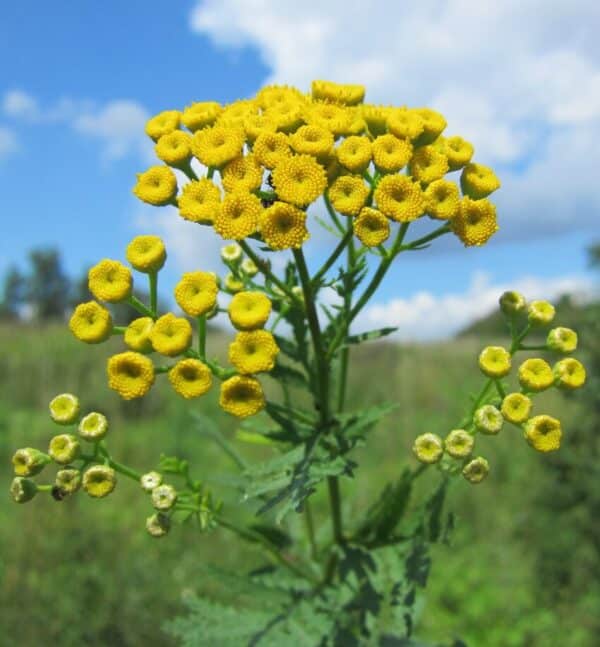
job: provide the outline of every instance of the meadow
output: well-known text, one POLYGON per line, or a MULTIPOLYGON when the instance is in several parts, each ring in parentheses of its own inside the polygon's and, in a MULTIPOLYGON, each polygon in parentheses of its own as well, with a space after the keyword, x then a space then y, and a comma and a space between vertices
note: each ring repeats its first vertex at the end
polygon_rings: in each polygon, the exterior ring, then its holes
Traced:
MULTIPOLYGON (((264 563, 264 555, 221 529, 202 536, 193 524, 176 526, 167 538, 155 541, 146 534, 143 523, 151 510, 147 499, 135 484, 121 479, 113 495, 103 500, 92 500, 83 493, 58 503, 42 494, 26 505, 16 506, 5 493, 0 500, 0 646, 53 644, 59 647, 101 647, 173 646, 178 643, 163 630, 164 622, 184 612, 182 601, 190 592, 218 597, 223 594, 211 581, 210 567, 247 571, 264 563)), ((448 645, 457 637, 470 647, 597 647, 600 590, 590 574, 598 567, 598 554, 571 519, 585 520, 593 511, 575 501, 559 519, 551 503, 559 494, 554 459, 532 451, 515 428, 507 428, 497 437, 483 438, 479 449, 491 462, 491 477, 476 487, 460 480, 451 486, 448 505, 456 515, 456 527, 448 545, 435 546, 431 580, 419 603, 418 637, 430 644, 448 645), (563 557, 568 563, 568 576, 560 578, 563 557)), ((214 425, 248 458, 259 458, 267 449, 235 441, 236 421, 218 409, 216 389, 191 405, 172 393, 166 380, 161 380, 142 402, 124 402, 106 386, 105 359, 121 345, 117 340, 93 348, 77 342, 64 326, 0 326, 0 466, 2 486, 7 492, 11 477, 10 458, 16 447, 45 446, 55 431, 47 413, 47 402, 59 392, 71 391, 79 395, 85 408, 106 412, 112 424, 109 441, 112 455, 143 472, 157 466, 160 452, 189 459, 193 477, 204 480, 241 517, 238 493, 221 477, 233 464, 210 437, 214 425), (189 417, 192 410, 205 416, 201 424, 189 417)), ((362 347, 351 355, 349 401, 357 406, 393 399, 400 406, 375 429, 369 449, 356 449, 357 478, 342 484, 345 513, 363 510, 386 481, 399 475, 406 463, 415 464, 410 449, 415 435, 429 430, 443 435, 457 424, 468 404, 468 393, 481 387, 475 357, 488 339, 469 337, 424 345, 376 343, 362 347)), ((583 402, 583 391, 566 398, 553 391, 542 396, 543 411, 562 418, 567 446, 572 432, 589 414, 583 402)), ((226 338, 218 333, 209 338, 209 347, 223 353, 226 338)), ((320 491, 315 498, 316 517, 325 520, 325 498, 320 491)), ((425 491, 437 477, 433 469, 418 484, 425 491)), ((331 530, 325 522, 317 531, 324 538, 331 530)), ((298 524, 302 520, 293 514, 285 523, 298 524)), ((278 397, 278 386, 267 386, 278 397)))

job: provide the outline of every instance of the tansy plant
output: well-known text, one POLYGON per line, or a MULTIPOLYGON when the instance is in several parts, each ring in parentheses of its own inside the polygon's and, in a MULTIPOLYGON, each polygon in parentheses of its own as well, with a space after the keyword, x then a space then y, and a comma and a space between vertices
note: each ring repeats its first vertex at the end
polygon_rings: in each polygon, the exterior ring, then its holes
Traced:
POLYGON ((154 235, 137 236, 124 253, 133 270, 148 276, 150 300, 144 304, 132 294, 132 270, 118 260, 104 259, 89 270, 89 288, 96 300, 77 305, 68 324, 76 338, 92 345, 120 335, 125 348, 107 361, 108 385, 126 400, 144 396, 158 379, 166 379, 177 393, 190 401, 218 388, 220 408, 241 420, 236 441, 260 443, 270 449, 271 459, 250 466, 229 440, 219 435, 219 444, 235 460, 239 472, 228 481, 239 491, 239 502, 260 518, 241 524, 239 514, 192 476, 186 460, 165 456, 145 473, 116 461, 108 447, 112 430, 103 413, 85 410, 73 394, 60 394, 49 403, 52 420, 62 427, 45 452, 27 447, 14 453, 13 499, 21 504, 46 491, 59 501, 83 489, 90 497, 107 497, 123 477, 137 481, 153 512, 145 523, 152 537, 166 536, 174 523, 196 518, 202 531, 227 530, 264 551, 267 566, 235 580, 219 570, 234 603, 241 596, 249 602, 241 609, 197 597, 190 603, 191 614, 170 626, 189 645, 409 645, 418 590, 425 586, 429 569, 428 544, 447 538, 450 517, 442 513, 447 486, 455 477, 476 485, 486 478, 491 467, 478 448, 508 425, 515 426, 530 446, 542 453, 559 449, 562 433, 560 421, 533 408, 536 395, 547 388, 574 389, 585 383, 585 369, 571 354, 577 347, 577 333, 562 327, 550 329, 544 343, 525 345, 527 335, 549 325, 555 313, 551 305, 508 291, 499 300, 511 333, 511 347, 491 346, 482 350, 478 365, 486 380, 461 421, 446 430, 425 430, 414 441, 415 466, 405 468, 368 508, 343 519, 340 482, 356 473, 355 448, 367 441, 370 430, 395 407, 392 402, 357 410, 346 405, 346 383, 351 347, 393 333, 393 327, 355 334, 350 330, 399 255, 424 249, 441 236, 453 234, 467 247, 483 245, 498 230, 495 207, 488 197, 501 185, 493 170, 473 161, 474 147, 459 136, 447 136, 445 117, 431 109, 364 104, 364 87, 315 80, 310 95, 288 86, 265 86, 253 98, 224 105, 209 101, 157 114, 145 126, 161 162, 138 175, 133 193, 147 204, 176 206, 180 217, 200 227, 210 227, 226 241, 220 253, 227 272, 222 278, 202 268, 183 274, 173 293, 180 312, 157 312, 157 277, 167 258, 164 243, 154 235), (228 366, 208 357, 206 320, 225 312, 236 331, 228 350, 228 366), (304 246, 319 225, 338 239, 311 274, 305 258, 304 246), (439 483, 428 498, 408 507, 414 480, 430 466, 439 472, 439 483), (126 302, 140 314, 127 327, 116 325, 106 304, 126 302), (311 496, 323 487, 328 491, 330 519, 317 519, 311 508, 311 496), (281 521, 289 512, 304 515, 305 536, 291 535, 281 521), (517 361, 518 352, 533 349, 566 355, 552 366, 540 357, 517 361), (267 398, 262 384, 266 376, 281 385, 282 400, 267 398), (53 463, 59 467, 53 481, 34 480, 53 463), (289 259, 284 270, 271 261, 276 253, 289 259), (316 201, 324 206, 323 216, 307 212, 316 201), (509 374, 515 367, 519 382, 509 386, 509 374), (315 530, 329 521, 331 531, 315 530), (410 232, 418 219, 420 235, 410 232))

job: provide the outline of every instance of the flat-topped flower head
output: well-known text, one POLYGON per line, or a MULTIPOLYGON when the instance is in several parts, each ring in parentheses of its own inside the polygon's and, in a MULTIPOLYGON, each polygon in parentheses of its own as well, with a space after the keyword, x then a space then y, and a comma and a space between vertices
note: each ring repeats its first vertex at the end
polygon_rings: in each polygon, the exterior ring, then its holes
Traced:
POLYGON ((526 440, 536 450, 542 452, 547 452, 559 450, 562 433, 561 424, 559 420, 548 415, 538 415, 530 419, 525 423, 524 434, 526 440))
POLYGON ((157 510, 166 511, 172 508, 175 504, 177 500, 177 493, 174 487, 168 484, 161 484, 152 490, 151 497, 152 504, 157 510))
POLYGON ((63 393, 55 397, 50 401, 49 406, 50 414, 53 421, 62 425, 69 425, 75 423, 79 417, 80 407, 79 399, 75 395, 68 393, 63 393))
POLYGON ((418 142, 419 145, 428 144, 436 140, 446 127, 447 123, 442 114, 430 108, 423 107, 412 109, 413 112, 421 118, 423 125, 423 131, 420 136, 418 142))
POLYGON ((365 183, 361 176, 353 175, 342 175, 335 180, 329 188, 327 194, 330 201, 335 210, 342 214, 349 216, 357 216, 366 203, 370 190, 365 183))
POLYGON ((518 373, 520 385, 528 391, 537 392, 542 391, 552 386, 555 378, 551 368, 547 362, 540 358, 533 358, 525 360, 520 366, 518 373))
POLYGON ((319 101, 326 101, 343 105, 352 106, 357 105, 363 102, 365 95, 365 87, 357 84, 341 84, 324 80, 313 80, 311 86, 311 94, 313 99, 319 101))
POLYGON ((253 154, 242 156, 236 158, 227 164, 222 171, 222 185, 227 192, 242 191, 251 192, 260 188, 262 181, 263 170, 253 154))
POLYGON ((82 482, 82 475, 80 469, 70 468, 64 468, 57 471, 55 479, 55 485, 59 490, 62 496, 76 493, 80 489, 82 482))
POLYGON ((88 287, 90 291, 96 299, 112 303, 116 303, 127 300, 131 296, 133 285, 132 271, 118 260, 104 259, 89 270, 88 275, 88 287))
POLYGON ((387 173, 396 172, 405 167, 411 159, 413 151, 412 145, 408 139, 402 138, 398 138, 392 134, 388 133, 378 136, 372 143, 372 157, 376 168, 383 173, 387 173))
POLYGON ((473 484, 477 484, 483 481, 489 473, 489 463, 484 457, 477 457, 469 462, 462 470, 462 474, 466 480, 473 484))
POLYGON ((44 468, 51 460, 50 456, 34 448, 20 448, 15 452, 12 458, 12 462, 15 475, 25 477, 33 476, 41 472, 44 468))
POLYGON ((376 209, 368 207, 364 207, 360 212, 358 216, 353 222, 353 228, 355 236, 359 239, 361 243, 367 247, 375 247, 386 241, 390 234, 390 226, 388 218, 376 209))
POLYGON ((92 412, 83 417, 78 427, 79 435, 86 440, 95 442, 104 438, 108 432, 109 426, 108 420, 102 413, 96 412, 92 412))
POLYGON ((231 243, 222 247, 221 248, 220 254, 223 261, 227 263, 237 264, 241 260, 243 253, 242 248, 236 243, 231 243))
POLYGON ((162 476, 159 472, 155 471, 151 471, 144 474, 140 477, 140 484, 143 490, 148 493, 151 493, 153 489, 159 486, 162 482, 162 476))
POLYGON ((215 231, 224 239, 241 240, 255 233, 259 225, 259 218, 263 211, 263 207, 259 198, 251 193, 241 191, 237 191, 226 195, 220 209, 216 214, 213 223, 215 231))
POLYGON ((217 102, 211 101, 205 102, 196 102, 185 108, 181 116, 181 121, 187 129, 193 132, 214 124, 222 109, 221 105, 217 102))
POLYGON ((289 136, 289 141, 292 148, 297 154, 304 154, 313 156, 322 161, 331 153, 334 143, 334 138, 332 133, 327 129, 318 125, 313 124, 302 126, 289 136))
POLYGON ((399 175, 387 175, 381 179, 374 193, 374 198, 378 208, 383 214, 398 222, 410 222, 416 219, 424 213, 425 205, 424 196, 418 184, 412 181, 410 177, 399 175))
POLYGON ((159 138, 172 132, 179 128, 181 117, 181 112, 174 110, 168 110, 157 114, 146 123, 145 130, 146 134, 154 140, 158 140, 159 138))
POLYGON ((252 149, 257 161, 263 166, 268 169, 273 169, 285 158, 290 157, 292 154, 288 136, 285 133, 279 132, 274 133, 268 132, 259 135, 256 139, 252 149))
POLYGON ((451 225, 454 232, 465 246, 480 246, 487 242, 489 239, 498 229, 495 206, 486 199, 478 200, 472 200, 468 197, 463 197, 460 204, 460 209, 458 213, 451 221, 451 225))
POLYGON ((243 291, 234 295, 230 302, 228 309, 229 318, 233 326, 239 330, 247 331, 262 328, 268 320, 272 306, 271 301, 266 295, 261 292, 243 291))
POLYGON ((160 137, 155 145, 155 153, 160 160, 171 166, 176 167, 186 166, 189 162, 192 156, 192 138, 190 134, 179 130, 177 130, 160 137))
POLYGON ((431 145, 418 148, 415 150, 409 164, 409 171, 413 178, 423 184, 428 184, 443 177, 449 171, 448 161, 445 155, 431 145))
POLYGON ((492 169, 481 164, 469 163, 464 168, 461 174, 460 181, 463 194, 468 196, 473 199, 478 200, 488 196, 500 187, 500 181, 494 173, 492 169))
POLYGON ((389 113, 387 117, 387 127, 389 132, 399 138, 414 141, 424 132, 425 126, 424 119, 414 109, 400 108, 393 108, 389 113))
POLYGON ((412 450, 417 459, 422 463, 431 464, 438 462, 441 459, 444 452, 444 447, 442 439, 438 435, 431 433, 425 433, 420 435, 415 439, 412 450))
POLYGON ((474 446, 474 440, 473 436, 463 429, 453 429, 446 437, 444 441, 444 446, 446 453, 455 458, 466 458, 471 454, 474 446))
POLYGON ((277 201, 262 212, 259 222, 259 228, 262 238, 271 249, 278 250, 300 248, 309 237, 309 233, 306 227, 306 213, 302 210, 289 203, 277 201))
POLYGON ((168 377, 173 389, 184 398, 189 399, 199 397, 205 394, 210 388, 212 384, 212 375, 208 366, 199 360, 191 358, 181 360, 173 367, 169 370, 168 377))
POLYGON ((72 434, 60 434, 52 438, 49 445, 48 453, 55 462, 62 465, 68 464, 75 460, 80 455, 80 443, 76 436, 72 434))
POLYGON ((461 204, 458 186, 453 182, 443 179, 433 181, 427 186, 424 192, 425 204, 425 210, 430 217, 442 220, 449 220, 455 217, 459 213, 461 204))
POLYGON ((488 346, 479 354, 479 367, 483 373, 489 377, 496 378, 503 377, 509 374, 511 367, 511 355, 505 348, 498 346, 488 346))
POLYGON ((223 410, 239 418, 243 418, 254 415, 263 409, 265 405, 265 400, 263 391, 259 381, 256 378, 244 376, 235 376, 222 382, 219 403, 223 410))
POLYGON ((128 348, 139 353, 149 353, 153 351, 150 335, 154 322, 151 317, 139 317, 130 322, 124 333, 124 341, 128 348))
POLYGON ((172 202, 177 194, 177 180, 173 171, 167 166, 157 166, 151 167, 144 172, 137 174, 137 182, 133 189, 133 193, 141 200, 154 206, 163 206, 172 202))
POLYGON ((229 272, 225 277, 224 282, 224 287, 226 291, 232 294, 238 293, 244 289, 244 285, 243 281, 236 277, 233 273, 229 272))
POLYGON ((201 224, 212 224, 215 216, 218 212, 220 208, 221 198, 221 191, 212 181, 206 178, 201 179, 190 182, 183 186, 182 193, 177 197, 177 201, 180 216, 187 220, 201 224))
POLYGON ((553 373, 555 377, 555 382, 558 387, 569 390, 580 388, 585 384, 586 378, 586 372, 585 368, 581 362, 574 358, 565 358, 557 362, 553 368, 553 373))
POLYGON ((166 251, 164 243, 160 237, 153 235, 140 235, 131 240, 126 249, 126 257, 130 264, 138 271, 144 273, 151 273, 156 272, 162 268, 166 260, 166 251))
POLYGON ((562 327, 557 327, 549 331, 546 342, 549 349, 564 353, 569 353, 573 352, 577 349, 578 337, 576 332, 570 328, 562 327))
POLYGON ((348 170, 354 173, 361 174, 368 168, 372 158, 372 148, 371 143, 368 138, 360 136, 351 136, 344 139, 341 143, 335 150, 335 154, 340 164, 348 170))
POLYGON ((473 420, 477 429, 483 433, 492 435, 497 433, 501 430, 504 420, 500 411, 495 406, 488 404, 478 408, 475 412, 473 420))
POLYGON ((14 502, 21 504, 32 500, 38 491, 37 485, 33 480, 19 476, 18 476, 13 479, 10 488, 10 494, 14 502))
POLYGON ((114 469, 108 466, 102 465, 94 465, 86 470, 83 476, 83 488, 90 497, 97 498, 102 498, 108 496, 114 489, 116 485, 116 477, 114 469))
POLYGON ((196 131, 192 140, 192 150, 195 156, 206 166, 219 168, 241 155, 245 138, 245 134, 242 128, 219 124, 196 131))
POLYGON ((190 347, 192 340, 192 327, 188 320, 183 317, 178 317, 171 313, 167 313, 156 320, 150 333, 150 340, 155 351, 163 355, 174 357, 183 353, 190 347))
POLYGON ((458 136, 452 136, 443 140, 444 148, 444 152, 448 160, 449 170, 454 171, 460 169, 469 163, 474 153, 474 148, 469 142, 458 136))
POLYGON ((319 197, 327 187, 327 178, 324 168, 310 155, 296 155, 281 159, 274 169, 272 175, 272 179, 275 190, 279 199, 300 207, 306 207, 319 197))
POLYGON ((148 533, 151 537, 160 538, 168 534, 171 524, 169 516, 161 512, 158 512, 147 518, 145 526, 148 533))
POLYGON ((501 406, 501 412, 505 420, 515 424, 520 424, 526 421, 530 416, 532 408, 532 402, 530 398, 521 393, 515 392, 507 395, 503 398, 501 406))
POLYGON ((211 311, 215 306, 217 301, 218 287, 216 274, 210 272, 195 271, 183 274, 181 279, 176 286, 174 291, 175 299, 178 304, 185 313, 192 316, 199 316, 204 315, 211 311))
POLYGON ((555 314, 555 307, 547 301, 543 300, 537 300, 531 302, 528 307, 528 319, 530 323, 541 326, 549 324, 553 321, 555 314))
POLYGON ((229 361, 240 374, 244 375, 270 371, 274 368, 276 358, 279 352, 279 348, 271 332, 263 330, 254 330, 238 332, 234 340, 229 347, 229 361))
POLYGON ((111 336, 113 328, 113 323, 112 316, 109 310, 95 301, 91 301, 77 305, 69 320, 69 328, 75 337, 83 342, 92 344, 104 342, 111 336))
POLYGON ((155 378, 154 368, 151 360, 143 355, 131 351, 127 351, 110 357, 107 364, 107 370, 109 387, 118 392, 121 397, 127 400, 142 397, 150 390, 155 378))
POLYGON ((514 291, 505 291, 499 299, 500 310, 507 316, 511 316, 525 311, 527 304, 524 297, 521 293, 514 291))

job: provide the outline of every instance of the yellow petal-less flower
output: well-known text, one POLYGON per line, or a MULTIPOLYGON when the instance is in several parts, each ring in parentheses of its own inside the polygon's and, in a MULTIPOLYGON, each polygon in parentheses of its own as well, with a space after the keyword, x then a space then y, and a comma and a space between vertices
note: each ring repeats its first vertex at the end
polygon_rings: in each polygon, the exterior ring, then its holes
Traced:
POLYGON ((388 219, 378 210, 368 207, 364 207, 353 222, 354 233, 361 243, 367 247, 375 247, 386 241, 390 234, 390 225, 388 219))
POLYGON ((372 158, 372 148, 371 143, 368 138, 359 136, 351 136, 344 139, 340 145, 335 149, 335 153, 340 164, 351 172, 361 174, 368 168, 372 158))
POLYGON ((218 102, 209 101, 207 102, 199 102, 192 104, 184 109, 181 118, 182 123, 190 130, 194 132, 207 126, 212 126, 223 109, 218 102))
POLYGON ((385 173, 395 172, 405 167, 411 158, 413 152, 413 148, 410 142, 406 139, 402 139, 398 138, 391 133, 378 136, 372 143, 372 154, 375 167, 379 170, 385 173))
POLYGON ((450 171, 458 170, 469 163, 474 153, 474 148, 469 142, 458 136, 454 136, 444 139, 444 152, 448 160, 449 168, 450 171))
POLYGON ((233 294, 240 292, 244 289, 244 283, 239 279, 235 277, 233 273, 229 272, 225 277, 224 284, 225 290, 233 294))
POLYGON ((334 82, 322 80, 313 80, 311 86, 313 99, 319 101, 327 101, 343 105, 352 106, 362 103, 365 95, 365 87, 357 84, 339 84, 334 82))
POLYGON ((116 485, 116 477, 114 468, 104 465, 94 465, 86 470, 83 476, 83 481, 82 486, 89 496, 96 498, 103 498, 110 494, 114 489, 116 485))
POLYGON ((555 309, 553 305, 547 301, 541 300, 531 301, 528 307, 528 319, 530 323, 541 326, 551 323, 555 315, 555 309))
POLYGON ((274 169, 272 175, 272 181, 278 197, 282 200, 300 207, 306 207, 320 196, 327 186, 327 178, 324 168, 310 155, 297 155, 281 159, 274 169))
POLYGON ((444 447, 442 439, 438 435, 431 433, 425 433, 418 436, 415 440, 413 446, 413 453, 419 461, 428 464, 432 464, 437 462, 441 459, 444 452, 444 447))
POLYGON ((182 218, 194 222, 202 224, 212 224, 215 216, 220 209, 221 197, 220 189, 210 180, 206 178, 202 178, 196 181, 193 181, 184 185, 182 191, 176 200, 179 207, 179 213, 182 218))
POLYGON ((526 440, 536 450, 542 452, 547 452, 559 450, 562 433, 561 424, 559 420, 548 415, 539 415, 530 419, 525 423, 524 434, 526 440))
POLYGON ((162 268, 166 259, 166 250, 162 239, 157 236, 151 235, 142 235, 134 238, 128 245, 126 251, 126 257, 130 264, 139 272, 148 273, 156 272, 162 268))
POLYGON ((449 171, 448 161, 445 155, 437 150, 432 145, 420 147, 416 149, 409 163, 410 174, 417 180, 423 184, 428 184, 443 177, 449 171))
POLYGON ((516 291, 506 291, 499 297, 499 305, 502 312, 507 316, 511 317, 525 310, 527 304, 524 296, 520 293, 516 291))
POLYGON ((232 192, 237 190, 251 192, 261 187, 263 171, 261 167, 252 154, 244 156, 238 157, 227 164, 224 168, 222 174, 222 185, 226 191, 232 192))
POLYGON ((66 465, 77 459, 80 453, 80 444, 76 436, 72 434, 60 434, 52 438, 49 445, 48 453, 55 462, 61 465, 66 465))
POLYGON ((79 400, 75 395, 68 393, 63 393, 53 398, 49 404, 50 415, 53 421, 62 425, 69 425, 74 423, 78 418, 80 410, 80 405, 79 400))
POLYGON ((107 364, 107 370, 109 387, 118 392, 122 398, 127 400, 141 397, 145 395, 151 388, 155 378, 154 368, 151 360, 143 355, 131 351, 127 351, 110 357, 107 364))
POLYGON ((82 418, 78 427, 78 431, 81 437, 89 441, 98 441, 105 437, 109 428, 109 424, 106 416, 98 412, 91 412, 82 418))
POLYGON ((294 131, 304 123, 304 104, 293 99, 278 102, 273 104, 266 109, 264 113, 267 118, 275 123, 277 130, 286 133, 290 133, 294 131))
POLYGON ((478 408, 475 412, 473 417, 473 421, 476 427, 480 432, 491 435, 499 433, 503 425, 504 420, 500 411, 494 406, 489 403, 478 408))
POLYGON ((553 373, 555 377, 556 385, 561 388, 571 390, 579 388, 585 384, 586 378, 586 373, 585 368, 581 362, 574 358, 565 358, 557 362, 553 368, 553 373))
POLYGON ((198 271, 194 272, 184 273, 181 279, 175 288, 175 299, 178 304, 185 313, 192 316, 199 316, 209 313, 215 306, 217 301, 218 287, 216 275, 211 272, 205 272, 198 271))
POLYGON ((172 313, 167 313, 156 320, 150 333, 150 337, 154 350, 159 353, 170 357, 174 357, 181 354, 187 350, 191 344, 192 340, 192 327, 188 320, 182 317, 177 317, 172 313))
POLYGON ((306 106, 305 117, 307 123, 322 127, 329 131, 335 136, 343 135, 350 130, 354 120, 354 113, 345 107, 331 103, 319 101, 314 101, 310 104, 306 106))
POLYGON ((455 458, 465 458, 471 454, 474 446, 474 440, 473 436, 463 429, 455 429, 448 434, 444 441, 444 446, 446 453, 455 458))
POLYGON ((160 160, 171 166, 179 167, 188 163, 192 155, 191 145, 192 139, 190 134, 179 130, 176 130, 159 138, 155 146, 155 153, 160 160))
POLYGON ((479 367, 482 372, 489 377, 495 378, 504 377, 510 372, 511 366, 511 355, 505 348, 498 346, 490 346, 483 349, 479 356, 479 367))
POLYGON ((274 368, 276 359, 279 349, 271 332, 263 330, 254 330, 238 332, 233 342, 230 344, 228 353, 229 361, 241 375, 270 371, 274 368))
POLYGON ((532 358, 524 361, 520 366, 518 371, 519 381, 522 387, 528 391, 537 392, 542 391, 552 386, 554 382, 554 375, 551 368, 547 362, 540 358, 532 358))
POLYGON ((306 213, 300 209, 288 203, 278 201, 263 211, 259 221, 259 229, 263 239, 271 249, 280 250, 294 248, 300 248, 309 237, 309 233, 306 227, 306 213))
POLYGON ((254 415, 263 409, 265 405, 265 400, 263 391, 259 381, 255 378, 244 376, 235 376, 222 382, 221 387, 219 404, 223 410, 239 418, 243 418, 254 415))
POLYGON ((260 135, 266 133, 275 133, 277 129, 277 123, 272 119, 263 114, 255 114, 245 117, 243 124, 247 142, 253 144, 260 135))
POLYGON ((139 317, 130 322, 124 333, 124 343, 132 350, 141 353, 150 353, 153 349, 152 344, 150 339, 150 335, 154 322, 151 317, 139 317))
POLYGON ((425 127, 423 118, 416 111, 405 108, 395 108, 390 111, 387 117, 387 125, 389 132, 399 138, 414 141, 423 133, 425 127))
POLYGON ((500 187, 500 181, 494 173, 491 168, 480 164, 470 163, 463 168, 460 180, 463 194, 468 196, 473 199, 478 200, 486 197, 496 190, 500 187))
POLYGON ((365 204, 369 195, 370 190, 360 176, 346 175, 342 175, 335 180, 329 188, 327 194, 330 201, 335 210, 342 214, 349 216, 357 216, 365 204))
POLYGON ((267 169, 272 169, 284 159, 291 156, 292 154, 288 136, 284 133, 279 132, 275 133, 267 132, 259 135, 255 140, 252 151, 259 163, 267 169))
POLYGON ((462 474, 466 480, 473 484, 477 484, 483 481, 489 473, 489 463, 484 457, 477 457, 469 462, 462 470, 462 474))
POLYGON ((219 168, 223 166, 228 162, 240 156, 245 139, 245 134, 242 128, 221 125, 216 125, 196 131, 192 141, 192 150, 195 156, 206 166, 219 168))
POLYGON ((564 353, 569 353, 573 352, 577 349, 578 339, 577 333, 572 329, 564 327, 557 327, 549 331, 546 342, 548 347, 552 350, 564 353))
POLYGON ((314 156, 321 162, 329 155, 333 148, 334 142, 334 138, 331 132, 324 127, 312 124, 302 126, 289 136, 289 141, 292 148, 297 154, 304 154, 314 156))
POLYGON ((374 193, 374 198, 380 211, 385 215, 398 222, 411 222, 423 214, 425 207, 424 196, 419 186, 408 177, 400 175, 387 175, 380 180, 374 193))
POLYGON ((428 185, 424 192, 426 211, 430 217, 443 220, 449 220, 455 217, 459 212, 461 203, 458 186, 453 182, 443 179, 433 181, 428 185))
POLYGON ((69 327, 74 336, 78 339, 87 343, 100 343, 107 340, 111 336, 113 328, 113 321, 110 311, 95 301, 91 301, 85 303, 79 304, 75 309, 69 321, 69 327))
POLYGON ((266 109, 280 103, 286 103, 290 102, 305 103, 307 98, 301 91, 294 87, 285 85, 268 85, 261 88, 255 95, 255 101, 261 108, 266 109))
POLYGON ((508 394, 504 397, 501 406, 501 412, 504 418, 508 421, 515 424, 520 424, 526 421, 530 415, 532 407, 532 402, 530 398, 521 393, 516 392, 508 394))
POLYGON ((256 101, 252 99, 245 99, 235 101, 225 106, 217 119, 216 125, 243 129, 245 120, 249 117, 258 114, 259 107, 256 101))
POLYGON ((88 275, 88 287, 90 291, 97 299, 112 303, 116 303, 127 300, 131 294, 133 281, 130 269, 118 261, 109 259, 104 259, 89 270, 88 275))
POLYGON ((156 141, 161 137, 174 131, 179 128, 181 116, 180 112, 175 110, 170 110, 159 113, 153 117, 146 123, 145 130, 146 134, 156 141))
POLYGON ((457 215, 450 221, 452 229, 465 246, 479 246, 485 244, 489 239, 498 229, 496 218, 496 210, 494 205, 486 199, 478 200, 473 200, 468 197, 463 197, 460 204, 460 209, 457 215))
POLYGON ((421 118, 423 125, 423 131, 419 138, 418 144, 428 144, 436 140, 446 127, 447 123, 443 115, 436 111, 429 108, 417 108, 412 111, 421 118))
POLYGON ((212 382, 212 375, 208 366, 199 360, 191 358, 179 361, 169 372, 168 377, 170 382, 176 392, 187 399, 199 397, 204 394, 210 389, 212 382))
POLYGON ((137 182, 133 189, 133 193, 141 200, 154 206, 163 206, 172 202, 177 194, 177 180, 173 171, 167 166, 157 166, 149 167, 144 173, 137 174, 137 182))
POLYGON ((391 106, 387 106, 370 104, 364 104, 360 106, 360 110, 367 127, 369 134, 374 137, 385 134, 387 130, 387 121, 393 109, 391 106))
POLYGON ((50 456, 34 448, 27 447, 18 449, 12 457, 12 462, 15 475, 22 477, 34 476, 42 471, 51 460, 50 456))
POLYGON ((259 222, 263 209, 260 199, 254 195, 243 191, 236 191, 226 195, 219 210, 215 215, 214 222, 214 229, 223 239, 241 240, 253 234, 258 230, 259 222))
POLYGON ((236 294, 231 300, 228 309, 229 318, 233 326, 238 329, 246 331, 261 328, 264 326, 270 315, 272 306, 271 301, 266 295, 260 292, 243 291, 236 294))

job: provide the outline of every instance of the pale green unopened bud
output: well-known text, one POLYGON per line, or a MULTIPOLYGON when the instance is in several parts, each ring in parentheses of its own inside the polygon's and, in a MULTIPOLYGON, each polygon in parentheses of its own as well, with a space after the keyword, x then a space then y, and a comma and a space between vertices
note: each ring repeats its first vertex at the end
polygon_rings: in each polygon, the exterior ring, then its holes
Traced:
POLYGON ((80 407, 78 398, 72 394, 66 393, 57 396, 50 402, 49 406, 50 414, 55 423, 67 425, 72 424, 76 421, 79 414, 80 407))
POLYGON ((564 353, 569 353, 575 351, 577 347, 578 339, 577 333, 573 330, 565 327, 558 327, 550 330, 547 337, 547 346, 552 350, 564 353))
POLYGON ((43 469, 51 460, 50 456, 34 448, 23 448, 16 451, 12 458, 12 462, 14 467, 14 473, 18 476, 26 477, 35 475, 41 472, 43 469))
POLYGON ((56 487, 64 494, 72 494, 78 491, 81 485, 82 479, 80 470, 72 468, 65 469, 62 469, 57 472, 55 482, 56 487))
POLYGON ((304 300, 304 293, 301 286, 293 286, 291 289, 291 293, 296 297, 301 300, 304 300))
POLYGON ((221 257, 223 261, 231 263, 238 263, 242 256, 242 249, 239 244, 235 243, 230 244, 226 245, 221 248, 221 257))
POLYGON ((12 481, 10 489, 10 493, 13 499, 17 503, 24 503, 30 501, 36 494, 38 490, 35 482, 30 479, 19 476, 17 476, 12 481))
POLYGON ((95 498, 101 498, 106 496, 112 492, 116 485, 116 480, 115 471, 110 467, 103 465, 96 465, 89 468, 83 475, 83 489, 91 496, 95 498))
POLYGON ((64 465, 69 463, 76 459, 80 452, 80 445, 78 439, 73 434, 60 434, 51 439, 48 452, 52 459, 57 463, 64 465))
POLYGON ((232 273, 228 273, 225 278, 225 289, 231 293, 235 293, 239 292, 243 290, 244 286, 243 282, 236 278, 232 273))
POLYGON ((162 484, 162 475, 156 471, 152 471, 142 475, 140 479, 140 484, 143 490, 149 493, 157 487, 162 484))
POLYGON ((551 323, 555 315, 555 308, 548 301, 538 300, 530 303, 528 309, 528 318, 531 323, 535 325, 545 325, 551 323))
POLYGON ((279 286, 275 285, 271 286, 271 290, 273 294, 276 298, 281 298, 285 297, 285 293, 279 286))
POLYGON ((91 441, 98 441, 105 437, 109 427, 107 418, 103 414, 96 412, 91 412, 82 419, 79 425, 79 434, 85 439, 91 441))
POLYGON ((161 484, 153 489, 151 495, 152 505, 157 509, 163 511, 169 510, 175 503, 177 499, 177 492, 173 486, 166 484, 161 484))
POLYGON ((515 291, 506 291, 501 296, 499 300, 500 308, 505 315, 513 315, 524 311, 526 307, 526 301, 523 295, 515 291))
POLYGON ((483 433, 490 434, 496 434, 501 430, 503 423, 503 417, 500 411, 492 405, 485 405, 476 410, 474 417, 474 421, 477 429, 483 433))
POLYGON ((164 536, 170 531, 170 520, 168 516, 160 512, 154 514, 147 518, 146 525, 147 532, 153 537, 159 538, 164 536))
POLYGON ((479 483, 485 479, 489 473, 489 463, 484 457, 477 457, 471 461, 463 468, 462 473, 465 479, 467 479, 470 483, 475 484, 479 483))
POLYGON ((455 429, 450 432, 444 441, 444 446, 447 453, 454 458, 465 458, 471 454, 474 444, 474 440, 473 436, 463 429, 455 429))
POLYGON ((254 261, 249 258, 245 258, 241 264, 241 268, 244 273, 251 278, 255 276, 258 272, 258 268, 254 261))

